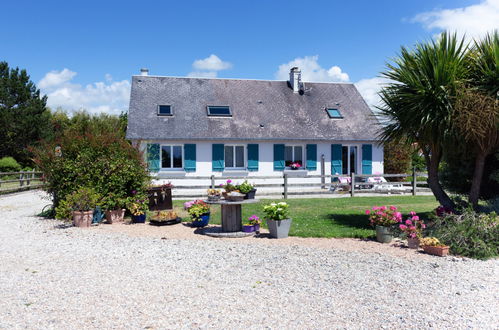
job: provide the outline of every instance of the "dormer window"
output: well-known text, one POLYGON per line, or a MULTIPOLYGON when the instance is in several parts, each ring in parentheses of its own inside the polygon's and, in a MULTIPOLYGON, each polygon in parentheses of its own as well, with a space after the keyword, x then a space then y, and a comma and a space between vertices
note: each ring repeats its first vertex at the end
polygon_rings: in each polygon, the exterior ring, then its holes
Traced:
POLYGON ((172 109, 171 105, 158 105, 158 116, 173 116, 172 109))
POLYGON ((326 110, 329 116, 329 118, 334 118, 339 119, 343 118, 343 117, 338 109, 334 108, 327 108, 326 110))
POLYGON ((207 106, 207 110, 208 116, 228 117, 232 117, 231 111, 229 106, 207 106))

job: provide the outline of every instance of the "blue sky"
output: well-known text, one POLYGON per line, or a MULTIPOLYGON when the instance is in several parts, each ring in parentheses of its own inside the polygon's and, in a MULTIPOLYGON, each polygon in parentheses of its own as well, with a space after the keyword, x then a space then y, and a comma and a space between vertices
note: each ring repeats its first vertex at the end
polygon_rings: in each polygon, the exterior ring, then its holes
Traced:
POLYGON ((355 83, 370 105, 376 101, 375 94, 380 82, 376 77, 384 67, 385 62, 396 54, 401 45, 412 45, 417 41, 430 39, 445 28, 475 36, 499 26, 499 0, 475 1, 465 0, 411 1, 257 1, 79 1, 17 1, 3 1, 0 25, 0 60, 6 60, 10 65, 27 69, 32 78, 49 97, 49 107, 60 106, 68 110, 85 108, 92 112, 104 111, 114 113, 127 109, 130 77, 142 67, 149 68, 151 74, 160 75, 263 79, 284 79, 291 65, 300 65, 304 79, 310 81, 338 81, 355 83))

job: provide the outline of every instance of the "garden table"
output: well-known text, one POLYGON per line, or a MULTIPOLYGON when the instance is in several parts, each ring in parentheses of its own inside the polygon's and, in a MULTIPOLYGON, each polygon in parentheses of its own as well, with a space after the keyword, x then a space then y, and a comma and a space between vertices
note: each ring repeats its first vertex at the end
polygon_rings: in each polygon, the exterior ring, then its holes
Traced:
POLYGON ((226 200, 214 201, 205 201, 206 203, 211 204, 217 204, 221 205, 221 216, 222 232, 238 232, 242 231, 242 205, 247 204, 258 203, 260 200, 252 199, 248 199, 240 201, 230 201, 226 200))

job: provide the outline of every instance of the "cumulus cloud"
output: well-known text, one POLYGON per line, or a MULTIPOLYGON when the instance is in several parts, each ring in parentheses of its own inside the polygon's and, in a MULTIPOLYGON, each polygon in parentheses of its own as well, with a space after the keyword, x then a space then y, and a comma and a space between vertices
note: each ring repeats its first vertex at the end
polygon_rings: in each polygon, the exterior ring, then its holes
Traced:
POLYGON ((209 57, 202 59, 195 60, 192 65, 195 71, 191 72, 186 76, 190 77, 213 78, 217 77, 218 71, 224 70, 232 68, 232 64, 229 62, 221 60, 217 55, 211 54, 209 57))
POLYGON ((69 111, 84 109, 91 113, 97 113, 104 112, 112 114, 117 114, 127 110, 129 101, 130 91, 130 83, 128 80, 118 81, 113 81, 111 75, 105 74, 105 81, 95 82, 91 84, 83 85, 70 82, 78 74, 68 69, 64 69, 60 71, 52 71, 46 74, 38 83, 42 93, 48 95, 47 105, 54 109, 60 107, 69 111))
POLYGON ((359 92, 362 96, 368 105, 372 110, 376 112, 376 106, 380 106, 381 102, 378 92, 380 91, 384 84, 388 83, 389 81, 388 79, 379 77, 369 78, 360 80, 354 84, 359 92))
POLYGON ((486 33, 499 28, 499 0, 486 0, 476 4, 465 7, 452 9, 439 9, 428 12, 420 13, 413 18, 413 21, 420 23, 428 30, 442 30, 455 31, 461 35, 465 35, 469 38, 478 37, 482 36, 486 33))
POLYGON ((319 56, 315 55, 316 56, 306 56, 302 58, 297 58, 287 63, 280 65, 275 75, 276 80, 289 80, 289 72, 292 67, 299 67, 302 73, 302 80, 312 82, 349 82, 349 77, 347 73, 343 72, 341 68, 337 66, 333 66, 328 69, 322 67, 318 62, 319 56))

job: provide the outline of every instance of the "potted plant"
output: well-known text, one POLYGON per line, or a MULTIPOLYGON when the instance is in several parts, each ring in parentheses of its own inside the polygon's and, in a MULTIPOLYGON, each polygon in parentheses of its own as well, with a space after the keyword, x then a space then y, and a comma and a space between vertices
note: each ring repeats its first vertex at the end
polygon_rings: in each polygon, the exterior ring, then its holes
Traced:
POLYGON ((132 223, 145 223, 146 219, 146 213, 148 210, 148 198, 144 195, 140 194, 136 194, 133 196, 129 197, 127 204, 128 209, 132 215, 132 223))
POLYGON ((416 212, 412 211, 409 218, 405 220, 405 222, 399 225, 399 229, 406 235, 408 247, 412 249, 418 249, 420 244, 420 240, 422 236, 422 230, 427 227, 422 220, 417 216, 416 212))
POLYGON ((293 162, 290 164, 290 168, 293 170, 297 170, 301 168, 302 167, 301 163, 297 162, 293 162))
POLYGON ((168 211, 162 210, 164 211, 155 211, 153 215, 150 218, 150 222, 149 220, 150 225, 161 226, 175 224, 180 223, 180 219, 175 211, 168 211))
POLYGON ((127 201, 126 198, 120 197, 111 193, 104 197, 102 201, 102 205, 105 211, 106 222, 110 224, 124 221, 124 215, 126 210, 123 208, 126 204, 127 201))
POLYGON ((243 225, 243 232, 259 232, 260 228, 261 221, 259 217, 256 215, 252 215, 248 218, 248 222, 244 224, 243 225))
POLYGON ((92 222, 94 209, 96 205, 99 198, 96 192, 91 188, 84 187, 79 189, 71 194, 66 198, 66 205, 72 210, 73 222, 74 226, 79 227, 90 227, 92 222))
POLYGON ((161 185, 153 185, 147 188, 147 192, 149 203, 149 210, 164 210, 173 208, 172 198, 172 194, 171 189, 172 191, 173 185, 169 182, 161 185))
POLYGON ((263 210, 265 214, 265 219, 267 222, 269 231, 271 237, 278 238, 284 238, 288 237, 289 232, 292 220, 291 218, 288 218, 289 209, 289 205, 283 201, 278 203, 272 203, 264 206, 263 210))
POLYGON ((370 210, 366 210, 365 214, 369 215, 370 225, 376 228, 376 237, 378 242, 385 243, 390 243, 393 239, 393 234, 391 230, 392 226, 402 221, 402 216, 400 212, 398 212, 395 206, 386 207, 388 206, 375 206, 370 210))
POLYGON ((244 182, 238 185, 237 184, 237 189, 238 189, 240 193, 245 194, 244 200, 245 199, 253 199, 255 198, 256 190, 254 187, 254 185, 249 183, 246 179, 244 182))
POLYGON ((183 205, 186 207, 188 212, 191 217, 192 221, 192 226, 197 227, 203 227, 208 225, 210 216, 210 206, 201 200, 193 200, 195 201, 188 202, 183 205), (187 208, 186 206, 187 203, 187 208))
POLYGON ((221 191, 218 189, 208 189, 207 191, 208 197, 208 201, 211 202, 216 202, 220 200, 221 196, 221 191))
POLYGON ((222 194, 225 199, 227 195, 227 194, 233 191, 237 191, 237 187, 233 184, 231 179, 228 179, 225 184, 220 184, 220 187, 224 189, 224 191, 222 194))
POLYGON ((437 238, 433 237, 428 237, 420 239, 420 244, 425 252, 432 255, 441 256, 447 256, 449 252, 449 246, 447 246, 441 243, 437 238))

